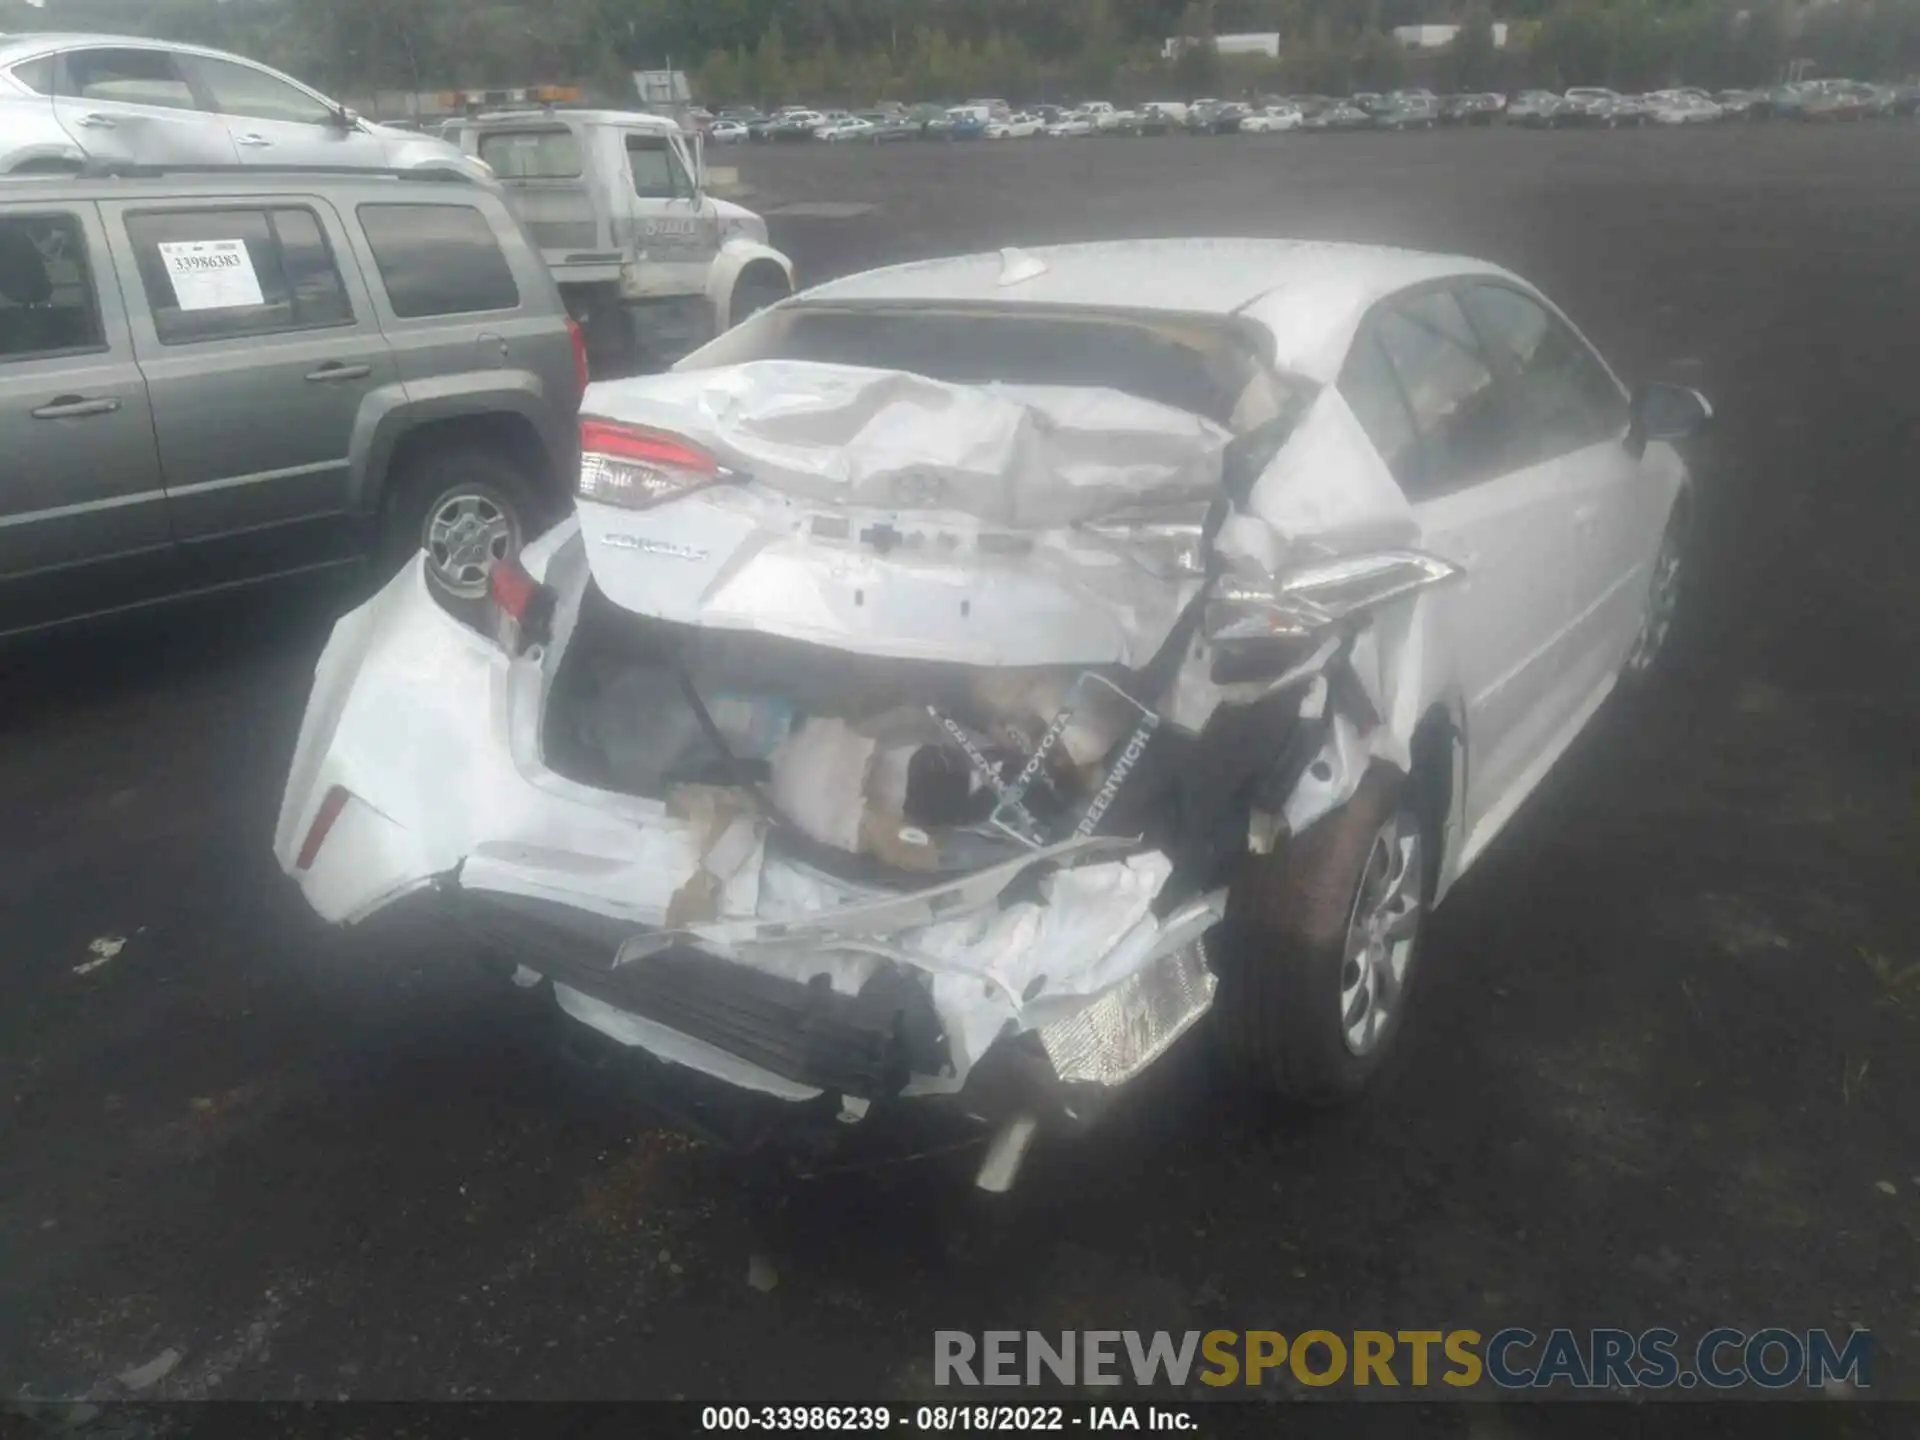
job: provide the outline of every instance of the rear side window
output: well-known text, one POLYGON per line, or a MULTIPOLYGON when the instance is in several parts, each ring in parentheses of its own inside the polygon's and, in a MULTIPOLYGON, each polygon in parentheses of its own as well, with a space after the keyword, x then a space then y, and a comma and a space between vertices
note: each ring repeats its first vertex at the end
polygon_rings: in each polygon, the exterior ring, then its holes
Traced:
POLYGON ((14 67, 10 73, 13 79, 37 94, 52 95, 54 86, 55 57, 49 56, 25 62, 14 67))
POLYGON ((308 209, 288 207, 269 210, 210 210, 134 213, 125 220, 159 340, 168 345, 349 324, 353 319, 350 303, 317 217, 308 209))
POLYGON ((84 232, 76 215, 58 213, 0 216, 0 367, 14 360, 103 349, 104 341, 87 256, 84 232))
POLYGON ((1369 325, 1403 392, 1419 441, 1419 462, 1401 482, 1413 499, 1483 481, 1515 465, 1515 432, 1492 368, 1457 301, 1447 292, 1434 291, 1414 296, 1376 312, 1369 325))
POLYGON ((1361 333, 1340 375, 1338 389, 1395 479, 1405 488, 1417 483, 1417 437, 1403 392, 1372 330, 1361 333))
POLYGON ((200 108, 191 89, 169 53, 157 50, 101 48, 72 51, 65 56, 66 79, 61 93, 80 98, 189 110, 200 108))
POLYGON ((1531 298, 1504 286, 1476 285, 1463 290, 1462 300, 1478 330, 1511 367, 1522 413, 1523 439, 1527 459, 1542 461, 1619 436, 1626 425, 1627 405, 1617 386, 1587 345, 1567 325, 1531 298))
POLYGON ((478 156, 502 179, 559 179, 576 178, 582 174, 583 162, 578 144, 572 132, 562 129, 491 131, 482 134, 478 142, 478 156))
POLYGON ((454 204, 367 204, 359 207, 358 215, 372 249, 395 314, 404 319, 513 309, 519 305, 519 294, 508 263, 485 216, 473 206, 454 204))
POLYGON ((231 116, 316 125, 332 123, 335 114, 327 105, 285 81, 250 66, 210 57, 193 57, 189 60, 218 110, 231 116))

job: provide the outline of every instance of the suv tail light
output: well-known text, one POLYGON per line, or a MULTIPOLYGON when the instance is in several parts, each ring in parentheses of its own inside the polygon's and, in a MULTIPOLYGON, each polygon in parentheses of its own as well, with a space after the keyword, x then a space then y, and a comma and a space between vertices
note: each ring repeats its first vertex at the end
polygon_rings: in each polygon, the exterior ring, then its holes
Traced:
POLYGON ((580 428, 581 468, 577 492, 583 497, 629 509, 645 509, 712 485, 732 482, 740 476, 718 464, 714 457, 682 438, 669 433, 599 420, 582 420, 580 428))
POLYGON ((518 656, 528 645, 545 643, 550 637, 556 598, 553 591, 531 578, 514 559, 496 561, 489 574, 489 596, 493 612, 493 637, 509 655, 518 656))
POLYGON ((577 379, 580 390, 584 393, 590 381, 590 370, 588 354, 583 330, 575 319, 570 317, 565 321, 570 338, 577 379))

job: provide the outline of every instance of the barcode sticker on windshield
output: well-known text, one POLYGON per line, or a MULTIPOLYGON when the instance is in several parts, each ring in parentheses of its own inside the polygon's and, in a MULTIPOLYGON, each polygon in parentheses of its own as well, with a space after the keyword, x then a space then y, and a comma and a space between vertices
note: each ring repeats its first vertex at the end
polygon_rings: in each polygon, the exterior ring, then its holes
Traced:
POLYGON ((160 242, 158 248, 170 278, 181 311, 199 311, 260 305, 264 303, 259 281, 244 239, 160 242))

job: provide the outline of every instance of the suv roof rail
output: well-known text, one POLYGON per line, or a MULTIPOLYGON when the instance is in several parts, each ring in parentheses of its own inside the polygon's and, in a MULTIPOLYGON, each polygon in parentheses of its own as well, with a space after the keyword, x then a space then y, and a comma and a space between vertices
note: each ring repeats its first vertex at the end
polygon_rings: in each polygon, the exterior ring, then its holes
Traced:
POLYGON ((233 165, 142 162, 94 159, 85 162, 69 175, 61 172, 41 172, 36 178, 50 179, 71 178, 85 179, 156 178, 174 175, 234 177, 284 175, 411 180, 427 182, 467 181, 468 177, 451 170, 424 170, 378 167, 277 164, 233 165))

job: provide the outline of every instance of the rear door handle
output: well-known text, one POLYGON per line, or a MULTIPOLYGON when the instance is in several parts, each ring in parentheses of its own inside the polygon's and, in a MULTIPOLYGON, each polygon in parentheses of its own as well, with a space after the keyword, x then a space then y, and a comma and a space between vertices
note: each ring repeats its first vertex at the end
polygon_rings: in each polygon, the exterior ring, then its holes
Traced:
POLYGON ((86 128, 113 129, 116 123, 111 117, 98 113, 88 113, 79 117, 75 122, 78 126, 86 128))
POLYGON ((318 383, 337 382, 367 378, 371 373, 371 366, 364 364, 346 364, 338 362, 329 362, 306 374, 305 379, 309 382, 318 383))
POLYGON ((80 418, 109 414, 119 410, 121 402, 117 399, 109 398, 92 399, 71 395, 58 397, 53 401, 30 412, 34 419, 53 419, 80 418))
POLYGON ((256 133, 249 132, 236 136, 234 141, 238 145, 252 148, 269 147, 274 143, 270 140, 256 133))

